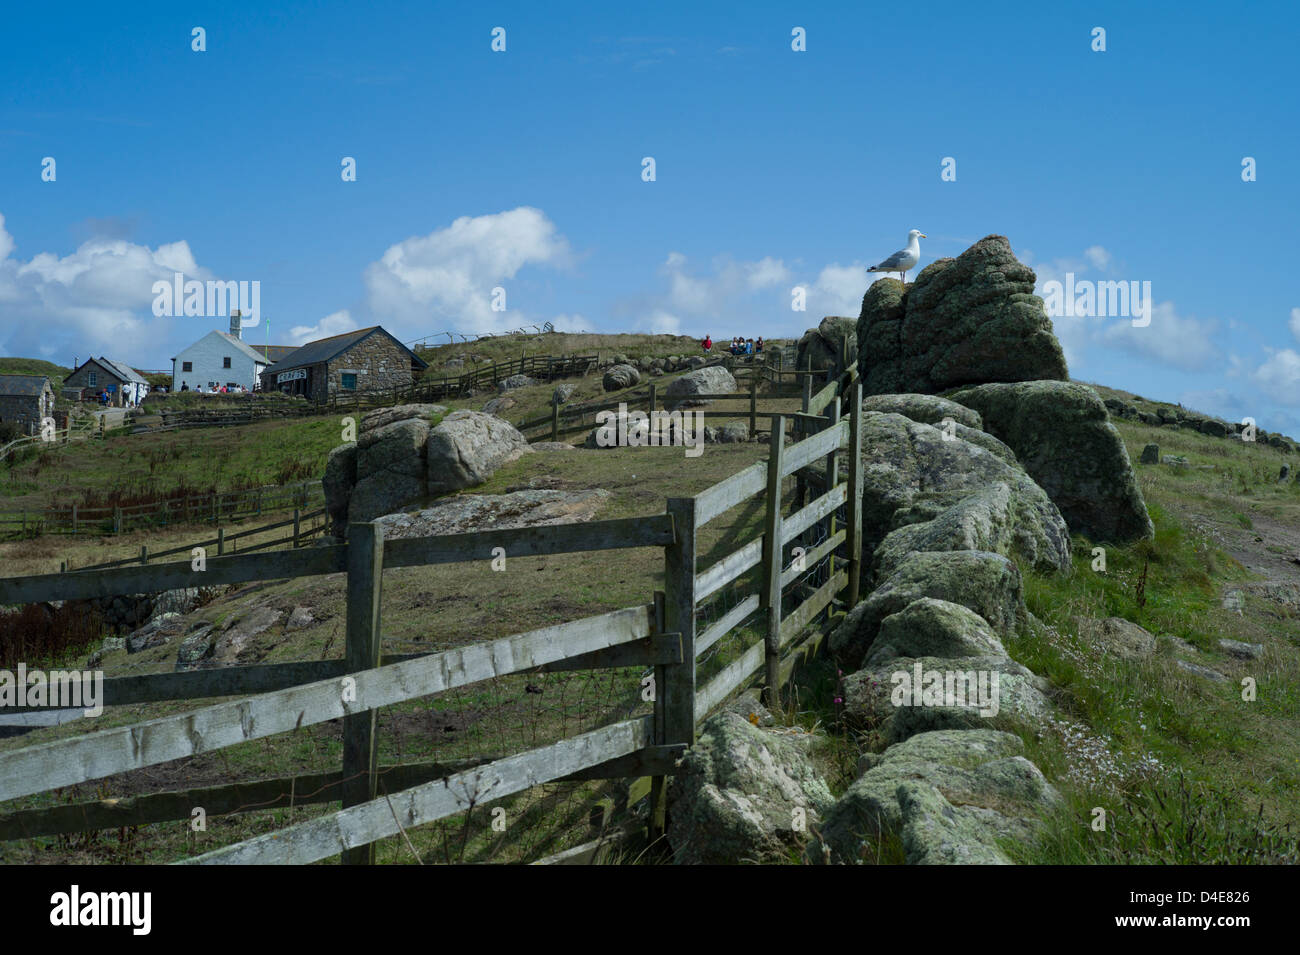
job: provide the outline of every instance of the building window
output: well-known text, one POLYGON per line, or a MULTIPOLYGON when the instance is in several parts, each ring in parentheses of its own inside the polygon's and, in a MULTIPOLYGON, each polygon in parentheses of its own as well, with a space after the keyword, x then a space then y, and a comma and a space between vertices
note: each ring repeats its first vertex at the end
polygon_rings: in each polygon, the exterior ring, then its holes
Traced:
POLYGON ((227 356, 223 358, 223 369, 231 369, 231 358, 227 356))
POLYGON ((188 361, 182 362, 182 372, 192 372, 192 362, 188 361))
POLYGON ((87 377, 88 386, 93 388, 97 386, 97 373, 93 371, 89 371, 87 377))
POLYGON ((345 390, 356 390, 357 376, 355 373, 345 373, 341 373, 341 388, 345 390))

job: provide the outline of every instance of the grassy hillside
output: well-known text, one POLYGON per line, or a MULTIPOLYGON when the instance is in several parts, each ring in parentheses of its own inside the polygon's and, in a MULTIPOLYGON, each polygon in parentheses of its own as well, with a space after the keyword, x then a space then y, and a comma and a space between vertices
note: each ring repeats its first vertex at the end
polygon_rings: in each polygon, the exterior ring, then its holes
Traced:
MULTIPOLYGON (((705 354, 700 343, 709 329, 702 329, 698 336, 635 334, 555 333, 526 336, 503 336, 469 342, 435 344, 417 349, 417 354, 431 366, 425 376, 436 376, 461 373, 457 369, 445 370, 444 365, 448 359, 464 358, 467 370, 477 365, 529 356, 599 354, 606 357, 623 354, 633 358, 678 355, 687 357, 705 354)), ((739 330, 726 334, 727 341, 734 334, 739 330)), ((721 336, 713 334, 716 343, 721 336)))
POLYGON ((52 385, 57 392, 66 376, 74 370, 45 360, 11 357, 0 357, 0 374, 37 375, 45 375, 50 377, 52 385))
MULTIPOLYGON (((1116 419, 1155 524, 1155 540, 1106 549, 1105 571, 1095 570, 1092 543, 1076 535, 1071 576, 1024 574, 1026 599, 1037 623, 1007 645, 1014 657, 1050 680, 1061 717, 1048 725, 1016 726, 1031 757, 1064 797, 1039 841, 1007 847, 1017 860, 1041 863, 1177 863, 1298 861, 1295 832, 1300 831, 1300 739, 1294 731, 1300 695, 1300 484, 1277 480, 1282 466, 1300 461, 1274 448, 1116 419), (1091 641, 1086 621, 1114 616, 1134 622, 1158 637, 1157 653, 1144 661, 1125 661, 1091 641), (1186 465, 1137 464, 1147 443, 1186 459, 1186 465), (1263 646, 1258 659, 1238 659, 1219 645, 1223 637, 1263 646), (1180 666, 1179 661, 1223 674, 1218 682, 1180 666), (1108 812, 1105 832, 1089 825, 1098 806, 1108 812), (1242 698, 1247 678, 1257 687, 1253 701, 1242 698)), ((494 573, 489 564, 399 569, 384 575, 384 649, 389 652, 445 649, 642 602, 662 585, 662 556, 650 549, 511 560, 508 573, 494 573)), ((453 758, 536 745, 632 706, 638 673, 631 670, 508 679, 381 712, 382 761, 453 758)), ((96 446, 85 464, 46 465, 51 479, 90 491, 117 482, 213 481, 274 483, 276 473, 305 461, 318 468, 340 438, 337 418, 313 418, 235 428, 136 436, 96 446)), ((685 459, 679 449, 576 450, 529 455, 502 469, 474 493, 502 493, 522 487, 603 488, 611 494, 597 519, 661 513, 666 497, 693 494, 765 455, 764 445, 711 446, 699 459, 685 459)), ((590 813, 618 794, 611 784, 547 786, 409 834, 423 861, 509 861, 535 858, 591 838, 590 813), (500 804, 512 821, 506 838, 491 829, 490 807, 500 804)), ((336 657, 342 653, 343 583, 338 576, 237 588, 197 613, 219 627, 260 607, 312 607, 317 623, 293 632, 276 625, 254 643, 248 662, 336 657)), ((95 839, 0 846, 3 861, 165 861, 317 815, 324 807, 223 818, 201 844, 182 825, 145 827, 124 842, 95 839)), ((337 767, 341 745, 336 726, 322 726, 182 762, 167 769, 166 786, 177 788, 337 767)), ((781 717, 816 732, 815 757, 836 793, 853 778, 858 745, 878 742, 839 736, 835 665, 824 661, 805 670, 796 700, 781 717)), ((703 528, 701 567, 758 533, 759 504, 732 512, 703 528)), ((169 669, 175 661, 176 642, 139 653, 109 652, 102 662, 108 674, 169 669)), ((511 392, 510 421, 532 416, 546 407, 552 384, 511 392)), ((119 725, 194 707, 170 703, 110 710, 99 726, 119 725)), ((702 680, 732 658, 741 641, 728 638, 700 666, 702 680)), ((159 781, 137 774, 110 782, 113 794, 158 788, 159 781)), ((412 846, 393 838, 379 848, 382 861, 413 863, 412 846)), ((22 745, 80 733, 71 723, 23 737, 22 745)), ((604 396, 597 376, 580 381, 573 401, 604 396)), ((74 548, 106 545, 59 540, 58 557, 74 548)), ((479 409, 491 394, 451 404, 479 409)), ((664 353, 681 352, 680 339, 667 339, 664 353)), ((86 786, 72 795, 91 799, 97 787, 86 786)), ((128 554, 142 541, 132 537, 121 549, 128 554)))

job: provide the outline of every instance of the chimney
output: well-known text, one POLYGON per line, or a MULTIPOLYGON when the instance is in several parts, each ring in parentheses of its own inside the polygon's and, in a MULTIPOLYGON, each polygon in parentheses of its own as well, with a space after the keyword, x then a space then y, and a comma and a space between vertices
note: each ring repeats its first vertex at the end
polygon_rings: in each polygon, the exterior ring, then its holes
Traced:
POLYGON ((229 334, 237 339, 241 338, 241 312, 238 308, 231 312, 229 334))

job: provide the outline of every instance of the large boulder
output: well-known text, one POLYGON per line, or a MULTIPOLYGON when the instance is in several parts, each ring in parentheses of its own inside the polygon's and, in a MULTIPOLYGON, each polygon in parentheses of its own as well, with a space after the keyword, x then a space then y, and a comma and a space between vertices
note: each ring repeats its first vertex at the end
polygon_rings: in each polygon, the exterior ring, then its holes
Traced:
POLYGON ((725 394, 737 392, 737 383, 731 373, 721 366, 714 365, 689 372, 669 383, 664 392, 665 401, 672 404, 675 409, 709 404, 707 400, 692 397, 703 394, 725 394))
POLYGON ((967 607, 940 599, 924 597, 909 604, 902 610, 882 619, 875 641, 863 664, 868 668, 899 657, 952 657, 994 655, 1006 655, 1003 644, 984 619, 967 607))
POLYGON ((373 410, 362 419, 358 441, 335 448, 329 456, 322 481, 335 537, 345 537, 347 523, 369 522, 437 494, 483 482, 496 468, 531 450, 524 438, 513 426, 494 415, 462 410, 447 415, 445 405, 413 404, 373 410))
POLYGON ((817 328, 807 330, 797 343, 797 369, 830 370, 837 376, 845 369, 844 357, 847 353, 849 364, 857 358, 857 320, 852 317, 829 316, 822 319, 817 328))
POLYGON ((876 394, 863 396, 862 406, 864 411, 900 414, 914 421, 938 427, 943 426, 948 419, 969 429, 982 430, 983 424, 979 414, 972 409, 953 401, 934 395, 908 393, 904 394, 876 394))
POLYGON ((897 279, 878 279, 865 294, 857 326, 858 358, 866 393, 909 392, 936 393, 968 384, 1068 378, 1067 364, 1042 300, 1034 294, 1035 273, 1015 258, 1007 238, 990 234, 955 258, 939 259, 924 268, 906 291, 897 279))
POLYGON ((352 491, 357 481, 357 451, 355 441, 334 448, 329 454, 322 480, 326 509, 337 527, 345 527, 347 523, 348 507, 352 491))
POLYGON ((525 437, 510 424, 495 416, 461 409, 448 415, 427 434, 427 493, 431 496, 447 493, 482 483, 502 466, 532 451, 525 437))
POLYGON ((507 377, 498 383, 498 391, 504 394, 505 392, 521 388, 534 386, 539 383, 534 379, 524 374, 518 374, 507 377))
POLYGON ((1022 579, 1016 564, 1000 554, 980 551, 952 551, 948 552, 916 552, 907 555, 884 581, 851 611, 830 637, 830 649, 846 671, 851 672, 859 668, 877 638, 883 621, 921 598, 929 597, 962 605, 986 621, 994 633, 1002 637, 1019 630, 1027 620, 1027 612, 1023 602, 1022 579))
POLYGON ((630 364, 615 364, 605 372, 602 382, 605 392, 617 391, 636 386, 641 380, 640 371, 630 364))
POLYGON ((965 437, 983 434, 958 424, 952 432, 894 414, 864 413, 862 422, 864 487, 862 527, 864 546, 872 550, 893 535, 895 540, 877 552, 878 571, 888 573, 909 550, 988 550, 1019 556, 1041 570, 1069 570, 1069 539, 1065 524, 1053 503, 1016 462, 1007 448, 998 453, 965 437))
POLYGON ((777 729, 759 728, 738 712, 726 710, 704 721, 695 745, 689 750, 671 784, 667 836, 676 862, 690 864, 734 864, 744 862, 782 862, 794 855, 834 801, 825 782, 813 768, 803 748, 777 729))
POLYGON ((1039 721, 1049 713, 1048 682, 1002 653, 973 656, 896 657, 852 673, 843 680, 844 718, 847 724, 859 730, 879 732, 888 743, 897 743, 923 732, 944 729, 966 729, 989 728, 992 720, 1010 716, 1028 722, 1039 721))
POLYGON ((1037 833, 1042 815, 1060 802, 1060 796, 1035 766, 1021 755, 1024 746, 1018 736, 990 729, 932 731, 919 734, 889 748, 835 803, 806 851, 806 859, 816 864, 852 864, 898 861, 914 864, 1006 864, 1011 861, 998 845, 999 839, 1031 840, 1037 833))
POLYGON ((1047 380, 1005 384, 988 384, 961 389, 948 397, 979 412, 987 430, 1010 446, 1025 469, 1056 504, 1072 532, 1082 534, 1094 542, 1120 544, 1153 535, 1153 528, 1123 440, 1109 421, 1105 405, 1093 389, 1073 382, 1047 380))
POLYGON ((374 429, 363 429, 357 441, 357 483, 350 496, 347 515, 348 522, 359 523, 371 521, 380 515, 392 512, 408 502, 419 500, 425 492, 425 444, 430 431, 430 422, 425 416, 392 421, 374 429))

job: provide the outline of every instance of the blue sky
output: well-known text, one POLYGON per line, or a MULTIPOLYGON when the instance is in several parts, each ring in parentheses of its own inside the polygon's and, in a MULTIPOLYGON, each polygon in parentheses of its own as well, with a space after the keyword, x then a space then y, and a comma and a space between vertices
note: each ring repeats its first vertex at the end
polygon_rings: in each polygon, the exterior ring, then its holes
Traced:
POLYGON ((1047 279, 1150 281, 1156 307, 1146 329, 1121 318, 1056 319, 1073 375, 1300 435, 1300 296, 1296 276, 1300 97, 1293 48, 1300 17, 1296 4, 915 4, 896 17, 871 4, 386 4, 217 4, 9 5, 0 53, 0 353, 70 361, 101 353, 154 369, 225 318, 154 316, 152 283, 183 270, 188 278, 259 281, 262 323, 244 336, 284 344, 380 322, 405 341, 447 330, 474 332, 551 321, 559 328, 795 336, 827 314, 857 314, 870 266, 902 245, 909 228, 924 230, 921 265, 998 232, 1047 279), (808 289, 807 312, 790 310, 794 286, 808 289), (356 182, 341 180, 342 157, 356 158, 356 182), (506 312, 490 309, 492 288, 506 289, 506 312), (791 50, 792 28, 806 29, 806 52, 791 50), (1256 160, 1257 181, 1242 182, 1242 158, 1256 160), (956 159, 956 181, 940 179, 943 157, 956 159), (191 50, 193 27, 206 30, 206 52, 191 50), (505 28, 506 51, 493 53, 491 30, 505 28), (656 181, 642 181, 644 156, 655 157, 656 181), (1093 51, 1093 27, 1106 29, 1106 52, 1093 51), (55 181, 42 181, 43 158, 55 159, 55 181))

